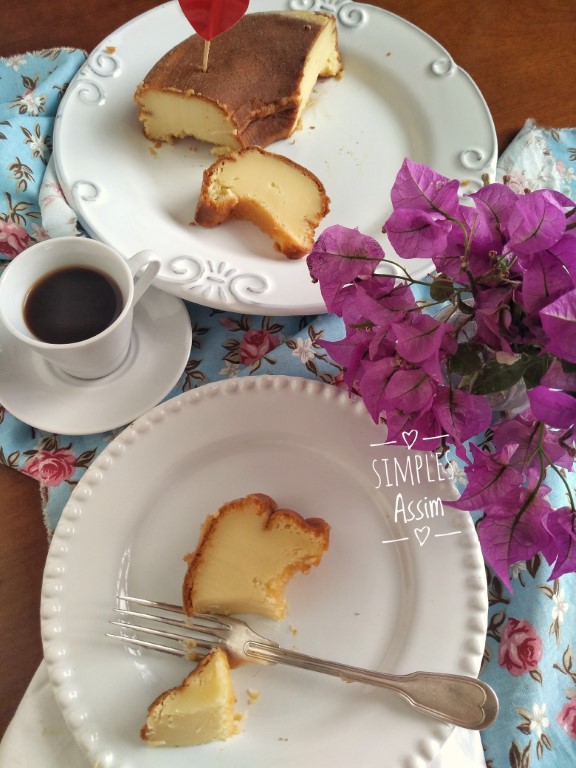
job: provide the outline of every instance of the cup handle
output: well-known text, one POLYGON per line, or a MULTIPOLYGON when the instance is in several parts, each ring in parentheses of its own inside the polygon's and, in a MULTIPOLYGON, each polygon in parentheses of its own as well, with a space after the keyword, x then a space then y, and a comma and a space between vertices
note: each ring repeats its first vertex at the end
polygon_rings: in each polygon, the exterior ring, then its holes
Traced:
POLYGON ((128 266, 134 278, 134 292, 132 306, 136 304, 148 288, 160 270, 161 262, 155 253, 150 250, 144 250, 128 258, 127 261, 128 266))

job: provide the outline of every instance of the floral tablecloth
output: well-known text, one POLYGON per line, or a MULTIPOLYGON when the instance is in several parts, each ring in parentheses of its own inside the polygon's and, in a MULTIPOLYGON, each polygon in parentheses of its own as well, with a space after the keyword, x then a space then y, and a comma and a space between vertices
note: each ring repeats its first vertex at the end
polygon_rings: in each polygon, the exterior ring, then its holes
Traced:
MULTIPOLYGON (((494 687, 501 701, 501 713, 496 723, 482 735, 487 768, 568 767, 576 764, 576 621, 576 575, 571 574, 548 583, 550 568, 538 555, 529 562, 517 565, 512 575, 513 594, 509 593, 498 578, 488 571, 489 627, 481 677, 494 687)), ((51 161, 51 141, 55 112, 68 83, 86 58, 82 51, 57 48, 0 60, 0 259, 5 263, 39 239, 77 233, 76 217, 63 201, 51 161)), ((205 383, 230 377, 277 373, 315 378, 338 386, 342 373, 318 344, 318 339, 337 339, 343 334, 339 319, 329 316, 299 317, 264 317, 225 313, 187 303, 193 329, 193 342, 189 359, 180 381, 168 397, 205 383)), ((47 529, 53 530, 72 489, 98 453, 114 438, 116 432, 78 437, 43 433, 11 416, 0 404, 0 462, 38 480, 47 529)), ((510 176, 511 183, 524 190, 550 186, 576 199, 576 129, 542 128, 529 121, 499 161, 498 174, 510 176)))

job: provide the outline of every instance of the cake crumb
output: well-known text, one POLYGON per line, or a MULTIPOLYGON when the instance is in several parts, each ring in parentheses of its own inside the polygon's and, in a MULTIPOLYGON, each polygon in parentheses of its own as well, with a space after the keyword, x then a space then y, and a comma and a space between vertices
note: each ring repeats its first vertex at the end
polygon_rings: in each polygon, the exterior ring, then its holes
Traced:
POLYGON ((254 689, 249 688, 247 690, 247 694, 248 698, 247 700, 249 705, 253 704, 254 703, 258 700, 260 696, 260 692, 254 689))
POLYGON ((294 625, 290 625, 289 629, 291 633, 294 637, 297 636, 298 632, 298 630, 294 625))

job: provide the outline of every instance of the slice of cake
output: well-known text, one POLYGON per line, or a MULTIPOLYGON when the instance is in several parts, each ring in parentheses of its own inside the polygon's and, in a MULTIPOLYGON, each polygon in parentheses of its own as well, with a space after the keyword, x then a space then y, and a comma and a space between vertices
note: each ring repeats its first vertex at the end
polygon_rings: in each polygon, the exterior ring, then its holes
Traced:
POLYGON ((262 494, 253 494, 224 505, 204 522, 199 543, 194 553, 187 555, 188 567, 183 586, 183 608, 188 615, 198 612, 223 613, 255 613, 278 619, 285 615, 286 603, 284 592, 287 582, 298 571, 306 573, 312 566, 318 565, 329 544, 329 525, 320 518, 304 518, 293 510, 280 509, 270 497, 262 494))
POLYGON ((237 24, 211 41, 207 72, 202 71, 204 41, 196 34, 176 46, 157 62, 136 90, 135 98, 146 137, 155 140, 168 141, 188 135, 222 147, 234 149, 250 145, 266 146, 274 141, 288 137, 295 130, 318 77, 336 76, 343 70, 338 48, 336 20, 332 14, 303 11, 246 14, 237 24))
POLYGON ((272 153, 258 147, 248 147, 221 158, 204 171, 202 186, 195 213, 195 223, 205 227, 214 227, 230 219, 242 219, 251 221, 273 239, 275 248, 290 259, 302 258, 313 246, 316 227, 329 211, 329 199, 320 180, 307 169, 283 156, 272 153))
POLYGON ((204 657, 180 685, 161 694, 149 707, 146 723, 141 730, 141 737, 149 746, 167 746, 171 747, 196 745, 219 740, 225 740, 239 732, 239 721, 242 717, 235 713, 236 698, 232 687, 229 664, 226 653, 221 649, 216 649, 204 657))

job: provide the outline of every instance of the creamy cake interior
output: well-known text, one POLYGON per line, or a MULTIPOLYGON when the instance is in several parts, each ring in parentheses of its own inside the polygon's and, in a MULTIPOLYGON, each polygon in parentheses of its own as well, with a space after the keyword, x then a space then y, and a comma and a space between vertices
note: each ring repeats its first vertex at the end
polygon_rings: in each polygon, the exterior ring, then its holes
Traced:
POLYGON ((186 614, 201 612, 230 614, 235 613, 262 614, 276 619, 284 617, 286 610, 285 587, 290 578, 299 571, 305 573, 313 566, 318 565, 329 544, 329 525, 320 518, 304 518, 292 510, 279 509, 274 500, 263 494, 253 494, 224 505, 215 515, 209 516, 205 522, 197 550, 186 558, 189 563, 183 586, 183 604, 186 614))
POLYGON ((202 71, 204 41, 196 34, 176 46, 157 62, 136 90, 135 100, 139 107, 138 115, 147 138, 163 141, 189 136, 229 149, 252 145, 266 146, 275 141, 290 136, 297 126, 317 79, 336 76, 342 71, 342 64, 338 48, 336 21, 332 14, 303 11, 246 14, 235 26, 211 41, 207 72, 202 71))
POLYGON ((141 731, 141 738, 150 746, 191 746, 219 740, 225 740, 239 732, 239 724, 240 716, 235 713, 236 698, 232 686, 229 663, 225 652, 221 649, 216 649, 202 659, 181 685, 162 694, 149 706, 146 724, 141 731))
POLYGON ((307 169, 283 156, 271 153, 258 147, 249 147, 225 156, 210 166, 203 174, 203 182, 195 213, 194 222, 204 227, 216 227, 231 218, 250 220, 273 239, 275 248, 289 258, 299 258, 311 251, 316 229, 329 210, 329 199, 320 180, 307 169))

